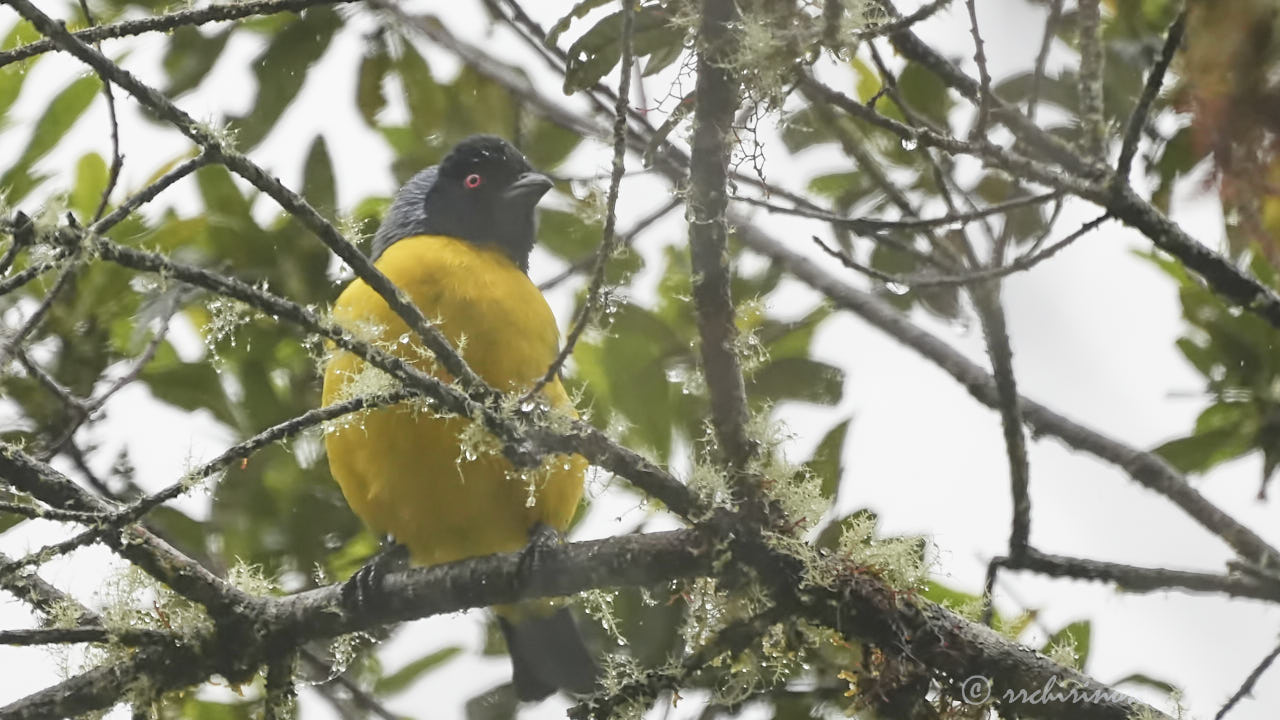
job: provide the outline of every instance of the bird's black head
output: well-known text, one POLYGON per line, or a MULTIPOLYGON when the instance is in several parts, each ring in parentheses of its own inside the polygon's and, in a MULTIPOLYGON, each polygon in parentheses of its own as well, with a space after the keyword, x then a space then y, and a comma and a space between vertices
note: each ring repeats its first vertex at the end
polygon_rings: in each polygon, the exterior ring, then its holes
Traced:
POLYGON ((500 249, 526 272, 536 230, 534 210, 538 201, 552 186, 551 179, 534 171, 522 154, 508 142, 496 136, 478 135, 467 138, 454 147, 438 165, 418 173, 400 191, 374 239, 374 258, 397 240, 416 235, 442 235, 455 237, 480 245, 491 245, 500 249))

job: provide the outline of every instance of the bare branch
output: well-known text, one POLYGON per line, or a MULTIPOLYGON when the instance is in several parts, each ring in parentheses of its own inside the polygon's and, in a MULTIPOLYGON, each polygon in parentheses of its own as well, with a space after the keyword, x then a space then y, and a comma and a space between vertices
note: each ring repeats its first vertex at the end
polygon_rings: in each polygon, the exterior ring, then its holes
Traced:
POLYGON ((513 462, 524 467, 538 466, 545 453, 579 453, 596 465, 625 478, 647 493, 663 502, 672 511, 686 518, 697 513, 698 502, 684 485, 663 469, 631 450, 621 447, 595 428, 580 421, 572 422, 570 433, 559 434, 538 426, 528 428, 490 407, 479 405, 455 387, 417 369, 402 359, 367 343, 340 327, 323 321, 309 310, 273 294, 225 276, 171 260, 161 255, 124 247, 106 240, 98 240, 94 251, 103 259, 139 270, 157 273, 246 303, 259 310, 279 317, 330 340, 392 376, 407 388, 433 400, 437 409, 461 416, 481 419, 491 433, 503 443, 504 454, 513 462))
POLYGON ((1244 698, 1250 695, 1257 682, 1270 666, 1280 655, 1280 645, 1273 649, 1246 678, 1240 687, 1223 706, 1215 716, 1214 720, 1221 720, 1244 698))
POLYGON ((745 433, 748 416, 745 387, 737 351, 737 328, 731 294, 725 213, 727 205, 727 173, 730 151, 728 137, 738 103, 738 81, 727 66, 733 35, 730 28, 738 13, 734 0, 703 0, 698 38, 698 68, 689 179, 690 185, 688 207, 694 303, 701 342, 700 351, 711 404, 711 418, 721 449, 730 467, 741 468, 756 452, 755 442, 745 433))
MULTIPOLYGON (((1020 401, 1024 419, 1035 434, 1057 437, 1073 448, 1089 453, 1121 468, 1140 484, 1167 497, 1208 530, 1221 538, 1240 555, 1266 566, 1275 564, 1280 556, 1265 540, 1204 498, 1184 477, 1156 455, 1132 447, 1078 424, 1023 396, 1020 401)), ((812 262, 750 227, 739 223, 739 235, 747 246, 785 265, 788 271, 832 299, 838 306, 853 312, 927 358, 951 375, 979 401, 993 408, 998 407, 999 399, 994 380, 987 372, 939 339, 925 332, 888 304, 839 280, 812 262)))
POLYGON ((163 191, 178 181, 212 161, 210 155, 203 152, 187 160, 172 169, 146 187, 134 194, 108 215, 97 220, 90 226, 90 231, 99 234, 106 232, 144 204, 151 201, 163 191))
POLYGON ((1029 467, 1023 421, 1012 361, 1012 350, 1003 309, 1000 302, 998 279, 976 284, 970 287, 970 293, 982 323, 987 351, 991 360, 993 377, 1009 463, 1013 513, 1009 543, 1010 555, 1015 558, 1021 557, 1028 545, 1031 521, 1031 507, 1029 489, 1029 467))
POLYGON ((930 218, 908 218, 893 220, 859 217, 848 217, 824 211, 782 206, 752 197, 734 196, 733 200, 763 208, 773 213, 799 216, 823 221, 837 227, 846 228, 858 234, 896 230, 914 230, 961 226, 983 218, 1006 213, 1013 210, 1054 201, 1062 196, 1055 191, 1015 199, 968 212, 949 213, 943 216, 930 218))
POLYGON ((72 537, 41 549, 19 560, 0 566, 0 581, 30 563, 40 563, 101 540, 138 521, 154 509, 194 488, 200 481, 223 470, 239 460, 247 458, 263 447, 295 435, 320 424, 352 413, 395 404, 411 398, 415 394, 405 389, 378 395, 359 397, 310 411, 267 429, 225 451, 217 457, 186 474, 178 481, 157 492, 147 495, 122 508, 105 513, 80 513, 94 516, 96 520, 91 527, 72 537))
MULTIPOLYGON (((681 198, 677 197, 669 200, 639 220, 625 232, 620 234, 619 243, 621 247, 629 246, 636 237, 682 204, 681 198)), ((538 284, 538 289, 544 293, 562 283, 571 277, 594 266, 596 255, 593 253, 571 264, 560 273, 538 284)))
POLYGON ((59 46, 89 65, 103 77, 111 79, 201 147, 203 151, 269 196, 320 239, 384 300, 435 355, 441 364, 464 388, 487 400, 496 400, 496 392, 480 379, 458 354, 439 329, 426 319, 419 308, 326 220, 303 199, 245 156, 229 148, 223 141, 162 95, 67 32, 65 28, 35 7, 30 0, 6 0, 22 15, 59 46))
POLYGON ((991 95, 991 79, 984 50, 984 42, 980 32, 976 9, 974 0, 965 0, 970 22, 970 30, 975 48, 974 59, 980 74, 980 84, 978 96, 978 118, 973 132, 975 137, 986 135, 989 116, 989 103, 991 95))
POLYGON ((22 345, 27 336, 39 326, 63 290, 68 286, 75 274, 79 270, 80 264, 76 257, 77 251, 73 250, 70 258, 64 266, 53 286, 30 315, 14 334, 8 337, 0 348, 0 367, 6 365, 11 354, 22 345))
POLYGON ((615 231, 617 215, 616 210, 622 178, 625 172, 625 158, 627 146, 627 114, 629 110, 630 87, 632 71, 635 0, 623 0, 621 38, 621 52, 619 87, 615 109, 612 169, 606 203, 605 219, 602 238, 595 258, 593 271, 587 294, 562 347, 544 374, 523 396, 522 403, 532 398, 559 374, 581 335, 597 311, 601 302, 608 263, 616 251, 618 238, 615 231))
POLYGON ((1079 75, 1080 110, 1082 121, 1082 145, 1086 154, 1095 159, 1105 159, 1107 131, 1104 109, 1103 73, 1105 60, 1101 32, 1101 19, 1100 0, 1079 0, 1077 9, 1078 39, 1080 50, 1079 75))
POLYGON ((944 286, 967 285, 986 280, 1000 278, 1029 269, 1054 256, 1110 218, 1107 213, 1086 223, 1069 235, 1041 250, 1028 253, 1003 266, 991 268, 985 268, 950 276, 925 273, 910 275, 898 275, 882 272, 859 263, 842 250, 832 247, 815 237, 815 241, 823 251, 832 256, 851 269, 887 283, 891 283, 915 289, 944 286))
POLYGON ((1035 120, 1048 58, 1056 35, 1057 25, 1061 17, 1063 0, 1050 0, 1048 11, 1041 43, 1036 59, 1031 88, 1028 101, 1026 114, 1029 120, 1035 120))
MULTIPOLYGON (((146 530, 131 525, 120 532, 104 535, 102 540, 108 547, 181 595, 208 608, 211 614, 217 615, 248 601, 248 596, 229 585, 146 530)), ((0 480, 54 507, 83 512, 107 513, 116 510, 116 504, 91 495, 57 470, 6 444, 0 444, 0 480)))
POLYGON ((868 121, 905 139, 952 153, 973 155, 992 167, 1000 168, 1028 181, 1042 184, 1089 200, 1107 209, 1112 216, 1139 230, 1158 248, 1172 255, 1201 277, 1223 298, 1258 315, 1274 327, 1280 327, 1280 294, 1236 266, 1234 262, 1192 238, 1181 228, 1108 171, 1104 171, 1105 181, 1097 182, 1064 174, 1059 170, 983 141, 966 142, 922 128, 912 128, 873 111, 849 97, 810 78, 803 78, 802 86, 853 116, 868 121))
POLYGON ((1123 592, 1140 593, 1179 590, 1225 594, 1230 596, 1280 602, 1280 584, 1240 575, 1225 575, 1135 566, 1089 559, 1047 554, 1029 547, 1021 558, 1003 557, 994 559, 993 563, 1005 569, 1030 571, 1050 576, 1113 583, 1123 592))
MULTIPOLYGON (((152 32, 167 32, 185 26, 192 26, 288 11, 298 12, 311 6, 342 4, 359 0, 245 0, 241 2, 209 5, 203 8, 177 12, 86 29, 75 33, 73 37, 85 43, 152 32)), ((45 39, 0 53, 0 67, 40 54, 60 49, 53 40, 45 39)))
POLYGON ((1186 19, 1186 11, 1182 9, 1169 28, 1160 54, 1148 75, 1142 94, 1128 119, 1115 174, 1124 181, 1128 178, 1143 128, 1146 123, 1151 107, 1161 88, 1164 78, 1181 43, 1184 32, 1186 19))

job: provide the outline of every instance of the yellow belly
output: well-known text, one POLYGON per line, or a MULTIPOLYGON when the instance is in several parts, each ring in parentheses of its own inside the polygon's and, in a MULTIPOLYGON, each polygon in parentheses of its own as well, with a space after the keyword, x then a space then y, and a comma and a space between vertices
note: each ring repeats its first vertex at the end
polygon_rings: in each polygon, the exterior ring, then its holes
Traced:
MULTIPOLYGON (((555 457, 539 471, 518 475, 501 455, 484 452, 485 442, 460 443, 460 433, 476 439, 482 435, 461 418, 435 418, 410 405, 404 404, 356 414, 329 431, 326 442, 331 471, 355 513, 377 532, 389 534, 408 548, 415 564, 433 564, 521 548, 527 544, 529 528, 539 522, 564 531, 572 517, 581 496, 586 461, 578 455, 555 457)), ((535 285, 502 253, 444 236, 420 236, 398 241, 385 251, 376 265, 434 321, 482 379, 505 393, 529 388, 543 374, 558 352, 558 334, 552 313, 535 285)), ((345 289, 334 306, 334 320, 435 376, 448 380, 448 375, 433 368, 429 353, 413 342, 405 324, 365 282, 357 280, 345 289)), ((349 352, 337 351, 326 369, 322 402, 328 406, 376 386, 376 372, 349 352)), ((573 414, 572 405, 558 379, 547 385, 542 393, 550 406, 573 414)))

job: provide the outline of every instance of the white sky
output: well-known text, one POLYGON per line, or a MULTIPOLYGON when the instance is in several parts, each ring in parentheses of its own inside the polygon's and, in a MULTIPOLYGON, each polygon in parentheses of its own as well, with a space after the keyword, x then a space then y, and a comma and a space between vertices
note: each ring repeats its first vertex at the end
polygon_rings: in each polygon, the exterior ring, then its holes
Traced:
MULTIPOLYGON (((873 508, 886 534, 929 534, 936 545, 940 580, 959 589, 979 592, 988 558, 1006 549, 1010 508, 1005 454, 996 413, 980 406, 942 372, 852 316, 830 319, 817 336, 817 356, 846 368, 845 399, 838 408, 783 406, 779 414, 796 436, 794 458, 805 458, 824 431, 842 418, 854 416, 839 509, 873 508)), ((1174 284, 1133 252, 1150 246, 1137 234, 1110 225, 1049 262, 1007 281, 1004 296, 1022 393, 1100 431, 1144 449, 1187 431, 1206 400, 1170 395, 1198 391, 1203 383, 1172 346, 1182 327, 1174 284)), ((1105 586, 1005 573, 996 595, 1002 609, 1040 608, 1039 625, 1052 631, 1085 617, 1093 620, 1093 646, 1087 672, 1105 683, 1139 672, 1182 686, 1191 717, 1209 718, 1277 641, 1280 608, 1256 602, 1176 594, 1122 595, 1105 586)), ((1143 489, 1116 469, 1050 441, 1034 441, 1031 450, 1034 546, 1046 551, 1153 566, 1221 571, 1230 551, 1162 497, 1143 489)), ((296 187, 306 147, 317 132, 325 134, 336 168, 343 207, 368 194, 392 192, 391 153, 351 110, 355 65, 370 18, 355 13, 276 130, 251 156, 296 187)), ((110 408, 118 420, 94 437, 108 448, 129 445, 143 486, 156 489, 231 442, 231 436, 203 414, 188 415, 156 403, 137 387, 116 397, 110 408)), ((439 670, 386 704, 394 711, 420 718, 461 719, 465 699, 508 678, 508 660, 472 656, 439 670)), ((1275 544, 1280 544, 1280 508, 1254 501, 1262 460, 1249 456, 1193 481, 1211 500, 1275 544)), ((979 0, 989 56, 995 76, 1030 65, 1039 39, 1040 19, 1022 3, 979 0)), ((179 104, 198 118, 211 118, 247 110, 253 81, 246 62, 260 47, 247 33, 238 34, 201 90, 179 104)), ((475 612, 408 623, 378 651, 388 669, 446 645, 481 646, 482 615, 475 612)), ((159 164, 187 150, 187 142, 140 119, 131 101, 121 101, 126 189, 137 189, 159 164)), ((554 98, 559 85, 508 31, 489 29, 474 4, 417 2, 411 8, 447 14, 450 28, 529 70, 554 98)), ((44 652, 0 647, 0 706, 58 679, 55 660, 44 652)), ((83 598, 92 596, 106 569, 118 562, 100 547, 45 566, 41 576, 83 598)), ((1216 248, 1222 235, 1218 205, 1199 178, 1182 184, 1175 217, 1193 235, 1216 248)), ((28 124, 79 66, 61 55, 39 62, 11 119, 28 124)), ((109 152, 100 103, 76 126, 76 147, 57 150, 39 167, 57 177, 69 172, 85 149, 109 152)), ((604 491, 577 538, 603 537, 630 527, 638 511, 630 499, 604 491)), ((795 190, 832 161, 817 150, 784 161, 767 149, 769 180, 795 190)), ((963 3, 929 23, 926 37, 966 61, 971 52, 963 3)), ((1230 717, 1236 720, 1270 720, 1280 706, 1280 669, 1273 669, 1230 717)), ((129 47, 128 67, 153 84, 162 85, 160 42, 151 37, 106 46, 112 56, 129 47)), ((17 555, 66 536, 67 527, 29 522, 0 538, 0 551, 17 555)), ((976 322, 954 327, 919 313, 915 319, 979 362, 987 364, 976 322)), ((621 228, 666 195, 662 184, 645 177, 624 184, 621 228)), ((821 226, 760 214, 758 222, 772 233, 801 242, 821 226)), ((610 158, 606 147, 588 143, 574 155, 573 172, 605 171, 610 158)), ((25 627, 33 622, 24 605, 0 595, 0 628, 25 627)), ((791 280, 774 309, 792 315, 817 297, 791 280)), ((681 224, 668 221, 640 247, 647 252, 684 236, 681 224)), ((332 711, 314 693, 302 693, 303 718, 328 718, 332 711)), ((555 699, 521 712, 524 718, 561 718, 565 702, 555 699)), ((569 2, 527 3, 545 27, 556 19, 569 2)), ((458 65, 449 55, 423 45, 435 73, 450 76, 458 65)), ((701 711, 693 697, 673 711, 658 707, 652 717, 693 718, 701 711)), ((562 289, 550 298, 562 325, 567 322, 572 296, 562 289)), ((536 280, 559 269, 547 255, 535 255, 531 273, 536 280)), ((1087 207, 1072 206, 1059 225, 1066 230, 1091 217, 1087 207)), ((206 513, 208 496, 197 492, 180 505, 200 518, 206 513)), ((193 187, 184 181, 162 203, 190 204, 193 187)), ((0 147, 0 166, 7 166, 22 149, 10 140, 0 147)), ((1130 691, 1167 709, 1164 698, 1129 686, 1130 691)), ((648 98, 663 95, 666 87, 649 80, 648 98)), ((178 328, 193 349, 200 343, 190 328, 178 328)), ((13 12, 2 9, 0 28, 8 30, 13 12)), ((261 201, 255 209, 269 217, 276 209, 261 201)))

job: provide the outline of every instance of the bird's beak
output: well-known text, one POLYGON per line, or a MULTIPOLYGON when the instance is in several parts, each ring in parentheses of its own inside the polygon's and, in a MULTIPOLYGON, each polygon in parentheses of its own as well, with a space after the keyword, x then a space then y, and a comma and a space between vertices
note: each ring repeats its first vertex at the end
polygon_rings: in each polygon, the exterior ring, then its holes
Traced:
POLYGON ((535 202, 554 186, 551 179, 541 173, 529 172, 521 175, 504 191, 503 196, 505 200, 521 200, 535 202))

